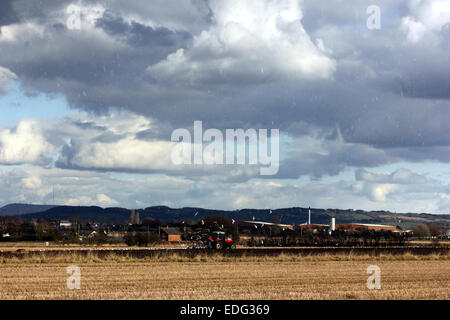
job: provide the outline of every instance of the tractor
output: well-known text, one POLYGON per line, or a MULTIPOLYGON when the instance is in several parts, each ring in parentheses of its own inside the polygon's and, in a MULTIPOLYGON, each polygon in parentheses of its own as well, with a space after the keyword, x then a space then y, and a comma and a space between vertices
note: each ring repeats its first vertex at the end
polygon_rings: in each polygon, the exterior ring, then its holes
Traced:
POLYGON ((230 236, 226 236, 225 232, 221 231, 214 231, 210 237, 208 238, 207 247, 207 248, 219 250, 224 249, 235 249, 236 247, 235 243, 231 237, 230 236))

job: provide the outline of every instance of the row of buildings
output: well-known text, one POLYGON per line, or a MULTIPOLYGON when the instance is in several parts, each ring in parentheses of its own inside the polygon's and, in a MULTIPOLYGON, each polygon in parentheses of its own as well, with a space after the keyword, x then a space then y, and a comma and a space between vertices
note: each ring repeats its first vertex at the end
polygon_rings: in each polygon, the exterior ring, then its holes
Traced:
MULTIPOLYGON (((308 223, 297 225, 292 225, 271 223, 259 221, 246 221, 238 222, 239 226, 246 227, 278 227, 284 230, 290 230, 305 229, 314 231, 325 230, 333 231, 338 230, 350 231, 361 230, 387 231, 400 232, 397 227, 388 225, 374 224, 353 223, 335 224, 333 217, 331 224, 318 224, 308 223)), ((401 232, 409 232, 409 230, 406 231, 402 230, 401 232)))
POLYGON ((349 231, 362 230, 384 231, 401 232, 410 232, 409 230, 405 231, 401 230, 401 231, 395 226, 376 224, 351 223, 337 224, 335 223, 335 219, 334 217, 330 219, 330 224, 315 224, 311 223, 311 209, 309 209, 308 216, 308 221, 303 224, 297 225, 291 225, 271 223, 256 221, 244 221, 239 223, 240 226, 253 227, 275 226, 280 228, 283 230, 294 230, 299 229, 312 230, 313 232, 322 231, 327 231, 331 232, 337 230, 349 231))
MULTIPOLYGON (((309 221, 306 223, 298 225, 280 224, 261 221, 238 221, 236 222, 239 228, 252 227, 256 228, 271 227, 277 227, 283 230, 297 230, 301 229, 305 230, 309 230, 313 232, 322 231, 333 231, 338 230, 349 231, 362 230, 385 231, 400 232, 395 226, 376 224, 351 223, 335 224, 335 218, 331 218, 330 224, 314 224, 309 221)), ((160 227, 158 232, 163 240, 172 241, 177 241, 181 240, 181 233, 178 228, 170 227, 160 227)), ((59 224, 59 228, 64 229, 72 227, 72 222, 63 219, 59 224)), ((98 225, 94 225, 88 232, 80 232, 85 236, 92 235, 96 233, 98 225)), ((409 230, 401 230, 401 232, 410 232, 409 230)))

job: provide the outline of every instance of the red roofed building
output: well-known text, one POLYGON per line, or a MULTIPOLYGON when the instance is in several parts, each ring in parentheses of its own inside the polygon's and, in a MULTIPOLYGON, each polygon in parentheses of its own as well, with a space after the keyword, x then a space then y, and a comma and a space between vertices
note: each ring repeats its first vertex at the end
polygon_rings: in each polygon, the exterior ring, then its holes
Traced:
POLYGON ((382 231, 380 230, 389 231, 396 231, 396 227, 394 226, 375 224, 367 224, 351 223, 347 223, 345 224, 337 224, 336 226, 336 230, 344 230, 353 231, 359 229, 369 230, 382 231))

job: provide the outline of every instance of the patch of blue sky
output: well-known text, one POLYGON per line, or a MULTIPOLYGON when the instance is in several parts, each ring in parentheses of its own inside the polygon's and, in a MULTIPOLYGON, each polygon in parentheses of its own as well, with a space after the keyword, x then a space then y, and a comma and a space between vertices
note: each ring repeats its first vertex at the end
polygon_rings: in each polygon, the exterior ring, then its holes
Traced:
POLYGON ((80 113, 74 109, 70 109, 66 100, 62 95, 49 96, 41 93, 35 96, 28 96, 20 89, 20 85, 16 83, 10 86, 11 90, 4 96, 0 96, 0 126, 14 126, 24 118, 35 118, 40 119, 64 117, 70 114, 80 113))

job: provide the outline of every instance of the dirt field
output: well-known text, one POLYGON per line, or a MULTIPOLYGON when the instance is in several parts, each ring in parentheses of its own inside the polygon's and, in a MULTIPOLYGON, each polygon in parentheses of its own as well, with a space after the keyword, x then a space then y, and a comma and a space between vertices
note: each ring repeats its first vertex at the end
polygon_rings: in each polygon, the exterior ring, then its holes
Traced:
POLYGON ((387 257, 375 260, 369 257, 345 260, 328 257, 305 259, 283 258, 219 261, 210 260, 200 261, 150 261, 126 260, 120 261, 108 260, 87 262, 81 261, 74 261, 81 269, 81 290, 68 290, 66 283, 67 279, 66 268, 70 262, 37 262, 1 261, 0 266, 0 299, 450 299, 450 260, 446 257, 428 257, 427 259, 387 257), (366 268, 373 264, 381 267, 381 290, 370 290, 366 288, 367 277, 366 268))

